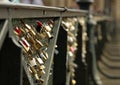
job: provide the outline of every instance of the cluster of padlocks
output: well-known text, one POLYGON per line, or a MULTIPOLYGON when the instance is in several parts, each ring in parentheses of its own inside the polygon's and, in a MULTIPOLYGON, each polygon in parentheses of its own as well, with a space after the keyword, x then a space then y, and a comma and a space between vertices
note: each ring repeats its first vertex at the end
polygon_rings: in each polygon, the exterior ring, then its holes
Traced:
MULTIPOLYGON (((22 47, 23 49, 23 53, 22 51, 26 64, 27 62, 27 68, 35 84, 39 85, 43 85, 44 84, 44 80, 43 76, 45 75, 45 63, 46 61, 49 57, 47 52, 49 45, 50 40, 54 37, 53 32, 54 22, 51 18, 50 20, 47 20, 47 22, 42 21, 38 20, 35 20, 35 23, 32 22, 32 24, 25 23, 25 21, 21 20, 20 19, 21 25, 15 26, 14 29, 14 33, 18 42, 22 47)), ((75 85, 77 84, 76 73, 76 69, 79 69, 76 67, 79 67, 77 63, 75 63, 76 59, 79 56, 76 56, 78 49, 78 38, 77 40, 78 35, 78 31, 81 29, 82 32, 81 37, 81 55, 80 53, 82 63, 85 65, 87 65, 86 56, 87 52, 86 48, 86 44, 88 39, 87 31, 85 18, 83 17, 77 18, 73 17, 71 18, 63 18, 61 22, 60 22, 62 27, 67 33, 67 41, 66 60, 66 85, 75 85)))
POLYGON ((54 24, 53 20, 49 20, 49 22, 44 23, 38 20, 36 21, 35 25, 29 25, 25 23, 25 22, 21 20, 21 26, 17 26, 14 28, 14 32, 16 36, 16 38, 19 43, 22 47, 23 49, 23 53, 24 57, 27 62, 28 67, 27 68, 29 71, 31 75, 31 76, 37 85, 41 85, 45 82, 44 81, 41 77, 45 74, 45 70, 44 72, 45 67, 44 65, 46 61, 48 58, 48 53, 46 52, 49 45, 49 41, 53 38, 52 32, 53 28, 53 24, 54 24))
POLYGON ((65 18, 67 19, 63 19, 62 23, 62 27, 67 31, 67 56, 66 67, 68 72, 66 77, 67 77, 69 78, 66 78, 68 83, 66 84, 68 85, 69 83, 73 83, 70 85, 76 85, 76 80, 74 79, 75 75, 75 69, 77 66, 74 61, 75 61, 76 56, 77 44, 77 38, 76 40, 77 34, 77 18, 65 18), (70 77, 68 77, 69 75, 70 77))

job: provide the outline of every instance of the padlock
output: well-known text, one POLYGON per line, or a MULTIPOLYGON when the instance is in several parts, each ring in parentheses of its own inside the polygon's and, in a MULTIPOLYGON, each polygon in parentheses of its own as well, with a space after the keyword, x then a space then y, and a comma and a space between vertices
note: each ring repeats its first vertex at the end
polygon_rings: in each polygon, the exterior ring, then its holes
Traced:
POLYGON ((74 38, 70 36, 68 36, 68 43, 71 44, 74 42, 74 38))
POLYGON ((40 31, 40 35, 39 33, 41 39, 46 39, 44 38, 51 39, 53 38, 53 34, 52 36, 51 33, 45 30, 41 32, 40 31))
POLYGON ((26 37, 27 39, 31 44, 34 48, 35 51, 39 52, 40 49, 44 46, 41 41, 35 38, 34 38, 28 33, 26 37))
POLYGON ((39 65, 43 65, 44 63, 44 61, 39 57, 34 58, 36 59, 36 61, 39 65))
POLYGON ((41 34, 39 34, 41 39, 48 38, 49 39, 53 38, 53 34, 52 36, 51 33, 52 30, 50 26, 46 24, 41 23, 43 22, 37 21, 36 21, 38 26, 41 28, 40 33, 41 34))
POLYGON ((69 29, 70 31, 74 31, 75 29, 76 28, 72 25, 69 29))
POLYGON ((21 28, 16 26, 14 30, 14 33, 20 38, 26 35, 25 31, 21 28))
POLYGON ((63 20, 61 24, 61 25, 65 31, 68 31, 69 26, 69 22, 67 25, 63 20))
POLYGON ((48 25, 44 25, 45 30, 49 32, 53 31, 52 30, 50 26, 48 25))
POLYGON ((39 76, 40 77, 45 74, 45 73, 44 69, 42 69, 37 72, 37 73, 39 76))
POLYGON ((73 53, 75 52, 76 48, 72 46, 71 45, 69 50, 73 53))
POLYGON ((52 28, 53 28, 54 22, 51 18, 48 23, 48 25, 52 28))
MULTIPOLYGON (((30 66, 30 71, 32 74, 32 76, 36 76, 34 75, 38 73, 37 72, 36 69, 32 66, 30 66)), ((39 78, 37 77, 36 77, 37 79, 39 78)))
POLYGON ((71 26, 71 23, 62 21, 63 27, 68 28, 72 27, 71 26))
POLYGON ((76 85, 76 80, 74 79, 72 79, 72 85, 76 85))
POLYGON ((68 51, 68 55, 71 57, 75 56, 74 55, 71 51, 68 51))
POLYGON ((44 72, 45 66, 43 65, 38 65, 39 71, 40 71, 44 74, 45 74, 45 70, 44 72))
POLYGON ((32 77, 34 77, 36 81, 37 80, 40 80, 39 75, 38 77, 37 70, 35 68, 30 66, 30 70, 32 70, 28 72, 31 72, 32 77))
POLYGON ((30 59, 32 60, 29 59, 30 66, 33 67, 37 65, 36 60, 35 58, 30 59))
POLYGON ((46 35, 48 39, 52 39, 53 38, 53 34, 52 36, 51 33, 45 30, 46 35))
POLYGON ((45 39, 46 38, 46 34, 42 32, 39 34, 41 40, 45 39))
POLYGON ((30 25, 26 24, 24 24, 25 28, 27 28, 28 32, 32 35, 30 36, 34 36, 32 37, 36 36, 36 33, 35 32, 30 25))
POLYGON ((20 36, 22 33, 21 29, 19 27, 15 27, 14 32, 16 35, 20 36))
POLYGON ((37 85, 43 85, 44 81, 44 80, 40 78, 39 80, 36 80, 37 85))
POLYGON ((40 79, 37 73, 35 74, 34 75, 34 76, 36 80, 37 81, 41 80, 40 79))
POLYGON ((27 53, 32 54, 32 51, 30 49, 30 45, 27 40, 26 40, 23 36, 20 41, 19 39, 19 42, 27 53))
POLYGON ((43 51, 40 55, 40 57, 44 62, 48 59, 48 55, 47 52, 43 51))
POLYGON ((38 26, 41 27, 42 30, 45 30, 49 32, 52 30, 50 26, 46 24, 44 24, 41 22, 40 21, 36 21, 38 26))
POLYGON ((38 49, 39 49, 44 46, 41 41, 40 41, 36 39, 35 38, 36 43, 35 43, 38 49))

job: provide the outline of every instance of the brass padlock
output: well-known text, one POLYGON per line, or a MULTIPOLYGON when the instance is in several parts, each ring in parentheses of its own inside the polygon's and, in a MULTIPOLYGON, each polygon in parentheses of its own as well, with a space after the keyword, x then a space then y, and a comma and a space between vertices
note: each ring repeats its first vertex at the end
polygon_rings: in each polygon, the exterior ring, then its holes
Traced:
POLYGON ((44 46, 40 40, 36 39, 34 40, 36 41, 35 44, 38 49, 39 49, 43 47, 44 46))
POLYGON ((40 69, 45 69, 45 67, 46 66, 42 65, 41 64, 40 69))
POLYGON ((49 39, 52 39, 53 38, 53 34, 52 36, 50 32, 45 30, 46 37, 49 39))
POLYGON ((51 33, 46 31, 45 29, 44 31, 40 32, 39 37, 40 35, 40 39, 42 39, 42 40, 46 38, 48 39, 52 39, 53 38, 53 34, 52 36, 51 33))
POLYGON ((40 77, 45 74, 45 73, 44 69, 42 69, 37 72, 39 76, 40 77))
POLYGON ((44 29, 49 32, 53 31, 52 30, 50 26, 48 25, 44 25, 44 29))
POLYGON ((74 31, 75 30, 75 26, 73 24, 69 29, 70 31, 74 31))
POLYGON ((36 81, 37 85, 43 85, 44 81, 44 80, 40 78, 40 79, 36 81))
MULTIPOLYGON (((34 75, 38 73, 37 72, 35 68, 31 66, 30 65, 29 72, 33 75, 31 76, 36 76, 34 75)), ((37 75, 36 79, 40 79, 39 78, 37 75)))
POLYGON ((26 24, 23 25, 27 28, 28 32, 32 35, 30 36, 34 36, 32 37, 36 36, 36 33, 35 32, 30 25, 26 24))
POLYGON ((72 85, 76 85, 76 80, 74 79, 72 79, 72 85))
POLYGON ((34 79, 38 81, 39 79, 40 81, 39 74, 38 76, 37 72, 35 68, 30 66, 30 70, 32 70, 28 72, 31 72, 32 77, 36 78, 34 79))
POLYGON ((27 40, 31 43, 31 45, 35 48, 33 49, 39 52, 40 48, 42 48, 44 46, 41 41, 35 38, 33 38, 28 32, 28 35, 26 36, 27 40))

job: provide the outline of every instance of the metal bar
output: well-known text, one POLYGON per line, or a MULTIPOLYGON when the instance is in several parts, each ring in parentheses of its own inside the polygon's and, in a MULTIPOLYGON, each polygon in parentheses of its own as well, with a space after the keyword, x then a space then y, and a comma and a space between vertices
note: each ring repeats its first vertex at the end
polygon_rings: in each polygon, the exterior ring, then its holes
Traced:
POLYGON ((43 6, 31 4, 27 4, 19 3, 0 3, 0 7, 9 8, 15 8, 28 9, 35 9, 42 10, 40 9, 49 10, 53 10, 56 11, 54 10, 59 11, 63 11, 65 9, 62 8, 49 6, 43 6))
POLYGON ((50 73, 51 65, 52 65, 54 52, 57 39, 59 29, 61 20, 61 18, 59 18, 56 22, 55 20, 55 25, 53 29, 53 34, 54 36, 53 41, 52 39, 49 45, 49 47, 47 51, 47 52, 49 56, 49 58, 45 64, 46 69, 45 70, 46 74, 44 75, 43 76, 44 82, 45 80, 44 85, 48 85, 48 82, 50 73))
POLYGON ((67 57, 66 59, 67 51, 66 53, 67 49, 67 32, 62 28, 64 27, 60 26, 59 31, 58 39, 57 40, 57 44, 58 48, 56 48, 56 52, 57 51, 55 55, 54 56, 54 61, 53 76, 53 85, 59 85, 57 84, 61 85, 65 85, 66 79, 66 71, 67 71, 66 67, 66 63, 67 57))
MULTIPOLYGON (((92 64, 91 62, 92 66, 92 73, 94 81, 97 85, 101 85, 102 84, 100 80, 100 78, 98 74, 97 64, 96 57, 96 52, 95 54, 96 50, 95 52, 94 38, 95 37, 94 32, 96 23, 93 19, 93 17, 89 17, 88 22, 88 24, 89 28, 88 26, 89 32, 89 40, 90 38, 89 43, 89 50, 91 54, 92 60, 92 64)), ((91 14, 90 14, 91 16, 93 15, 91 14)))
MULTIPOLYGON (((21 56, 22 58, 22 64, 25 71, 27 75, 28 79, 30 83, 30 85, 35 85, 32 78, 30 73, 28 69, 27 70, 28 66, 27 68, 27 61, 26 63, 25 59, 23 55, 21 56)), ((22 76, 23 76, 23 75, 22 74, 22 76)), ((22 82, 21 81, 21 83, 22 83, 22 82)))
POLYGON ((1 48, 3 43, 8 30, 8 19, 6 19, 4 23, 3 27, 0 33, 0 50, 1 48))
POLYGON ((30 18, 35 17, 33 18, 38 17, 57 17, 61 16, 66 17, 72 16, 70 17, 75 16, 85 16, 86 13, 87 15, 87 11, 74 9, 62 8, 55 7, 41 6, 37 5, 23 4, 15 4, 12 3, 8 4, 0 4, 0 9, 1 7, 0 12, 1 10, 0 19, 7 18, 8 18, 9 15, 11 15, 11 18, 30 18), (10 11, 7 10, 9 9, 10 11))
POLYGON ((4 8, 0 7, 0 19, 7 19, 9 17, 9 13, 7 8, 4 8))
POLYGON ((66 85, 70 85, 71 80, 70 82, 71 75, 71 72, 67 72, 66 79, 66 85))

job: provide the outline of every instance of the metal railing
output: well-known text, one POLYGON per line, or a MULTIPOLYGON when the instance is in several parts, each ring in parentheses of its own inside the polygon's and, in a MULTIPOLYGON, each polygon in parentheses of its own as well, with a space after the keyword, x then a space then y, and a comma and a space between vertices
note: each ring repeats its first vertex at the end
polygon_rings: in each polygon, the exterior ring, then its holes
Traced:
MULTIPOLYGON (((54 37, 51 39, 50 40, 48 44, 49 44, 46 51, 48 55, 48 58, 44 64, 45 68, 45 74, 40 77, 44 80, 44 81, 43 85, 50 85, 53 83, 49 84, 49 78, 51 75, 51 69, 53 65, 53 61, 54 57, 55 47, 59 33, 62 20, 68 18, 77 18, 78 20, 76 24, 80 26, 75 26, 77 30, 81 31, 77 37, 79 38, 76 39, 80 40, 79 44, 80 44, 78 49, 83 51, 79 52, 77 52, 77 55, 81 55, 75 57, 80 57, 80 59, 79 59, 82 64, 81 65, 86 68, 82 68, 82 70, 86 71, 81 73, 85 73, 84 82, 84 84, 88 85, 86 84, 89 83, 85 81, 88 81, 89 76, 93 77, 93 80, 95 85, 98 84, 99 80, 97 80, 99 76, 98 77, 97 71, 99 70, 96 65, 97 61, 95 51, 96 53, 94 39, 95 35, 94 34, 95 26, 94 22, 97 22, 111 19, 110 17, 106 16, 96 16, 96 15, 91 18, 90 18, 88 14, 88 11, 76 9, 70 9, 62 7, 63 8, 44 6, 35 5, 23 4, 16 4, 12 3, 6 4, 2 4, 0 3, 0 44, 0 51, 3 50, 3 47, 2 47, 5 41, 7 35, 9 37, 16 46, 21 48, 20 44, 17 41, 13 32, 15 27, 17 26, 21 26, 22 25, 21 20, 30 25, 34 26, 36 21, 37 20, 38 20, 46 24, 47 24, 50 19, 52 19, 54 22, 53 29, 52 27, 52 32, 50 32, 54 37), (86 60, 86 57, 91 62, 90 64, 92 65, 87 65, 90 63, 86 60), (86 29, 86 24, 87 24, 91 25, 87 28, 86 29), (84 23, 81 21, 83 18, 84 16, 84 23), (88 70, 92 71, 92 74, 89 73, 88 70), (86 44, 87 40, 89 45, 87 46, 86 47, 87 42, 86 44), (86 39, 85 41, 84 39, 84 35, 86 39), (90 69, 88 69, 88 66, 90 66, 90 69), (90 19, 85 19, 89 17, 89 18, 90 19), (88 36, 88 32, 89 30, 89 34, 88 36), (80 38, 79 37, 79 35, 81 35, 80 38), (90 59, 92 59, 92 63, 90 59), (83 45, 83 47, 81 46, 80 45, 83 45), (93 21, 92 23, 91 21, 93 20, 93 21), (90 52, 88 53, 88 54, 86 52, 90 52), (83 37, 83 41, 82 39, 83 37), (89 54, 90 53, 90 55, 88 55, 89 54), (86 77, 87 79, 85 79, 86 77), (80 34, 81 33, 83 34, 80 34)), ((26 62, 26 60, 21 50, 20 61, 23 66, 22 68, 22 66, 18 69, 21 71, 20 76, 20 85, 24 85, 21 83, 23 82, 22 78, 23 72, 23 67, 24 67, 26 73, 29 81, 31 85, 36 85, 33 78, 29 75, 31 75, 28 68, 28 62, 26 62)), ((70 79, 71 75, 66 78, 69 80, 66 80, 68 84, 71 82, 70 79)), ((67 38, 64 38, 64 43, 67 42, 67 38)), ((63 50, 67 53, 67 48, 63 50)), ((8 51, 12 49, 13 48, 9 48, 8 51)), ((1 57, 6 57, 4 56, 0 56, 1 57)), ((66 32, 65 35, 67 36, 66 32)), ((81 67, 80 65, 79 69, 81 67)), ((63 55, 58 55, 61 56, 63 55)), ((59 46, 58 48, 60 48, 59 46)), ((15 54, 17 54, 16 52, 15 54)), ((44 44, 44 41, 43 42, 44 44)), ((61 46, 61 43, 60 44, 61 46)), ((65 55, 66 57, 66 54, 65 55)), ((7 60, 7 57, 6 58, 7 60)), ((12 57, 11 58, 12 60, 12 57)), ((3 68, 4 70, 4 67, 3 68)))

